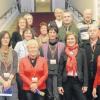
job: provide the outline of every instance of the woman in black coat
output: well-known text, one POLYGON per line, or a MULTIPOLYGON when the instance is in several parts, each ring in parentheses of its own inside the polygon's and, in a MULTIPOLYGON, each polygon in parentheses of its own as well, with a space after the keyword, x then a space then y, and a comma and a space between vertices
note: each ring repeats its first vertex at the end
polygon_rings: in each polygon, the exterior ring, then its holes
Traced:
POLYGON ((18 41, 22 41, 22 36, 24 31, 27 27, 27 21, 24 17, 20 17, 18 20, 17 26, 17 30, 16 31, 12 33, 11 44, 12 42, 12 47, 13 49, 18 41))
POLYGON ((58 89, 59 93, 63 95, 64 96, 64 100, 72 100, 72 96, 75 95, 75 99, 78 100, 86 100, 85 96, 84 95, 84 94, 87 90, 88 81, 87 64, 86 55, 84 49, 80 48, 79 47, 77 42, 77 38, 75 34, 74 33, 70 33, 67 35, 66 42, 65 52, 62 53, 59 64, 58 75, 58 89))

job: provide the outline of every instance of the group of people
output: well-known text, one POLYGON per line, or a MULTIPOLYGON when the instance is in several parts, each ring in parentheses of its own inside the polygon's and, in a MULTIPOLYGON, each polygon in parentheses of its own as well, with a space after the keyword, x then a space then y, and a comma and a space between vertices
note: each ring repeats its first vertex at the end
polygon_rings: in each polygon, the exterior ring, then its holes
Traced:
POLYGON ((99 21, 93 20, 92 11, 91 9, 84 10, 83 15, 83 20, 78 23, 74 20, 73 14, 69 11, 65 11, 57 7, 54 12, 55 18, 54 20, 47 23, 41 21, 40 26, 40 32, 39 37, 33 24, 34 18, 31 14, 26 14, 20 17, 17 24, 17 28, 15 32, 13 32, 11 37, 8 31, 4 31, 0 32, 0 91, 2 89, 6 90, 10 88, 12 91, 12 96, 0 96, 0 100, 100 100, 100 44, 99 21))

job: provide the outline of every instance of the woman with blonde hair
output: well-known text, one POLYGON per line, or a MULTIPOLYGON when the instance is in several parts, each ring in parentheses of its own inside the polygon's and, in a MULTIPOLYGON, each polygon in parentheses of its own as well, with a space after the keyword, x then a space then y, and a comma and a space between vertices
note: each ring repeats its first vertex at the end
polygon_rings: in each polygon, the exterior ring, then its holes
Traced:
MULTIPOLYGON (((23 32, 22 39, 23 37, 23 40, 18 42, 17 43, 14 49, 17 53, 18 57, 18 61, 19 63, 20 59, 28 55, 27 46, 26 47, 27 41, 28 41, 34 38, 34 36, 31 29, 30 28, 26 28, 23 32)), ((23 99, 24 97, 22 87, 22 80, 20 79, 19 72, 19 68, 18 66, 18 71, 16 79, 17 81, 18 87, 18 91, 19 99, 21 100, 25 100, 23 99)))
POLYGON ((24 15, 24 17, 27 21, 28 27, 32 29, 34 35, 37 35, 33 24, 34 20, 33 16, 31 15, 33 14, 28 13, 24 15))
POLYGON ((28 55, 20 60, 19 67, 20 70, 19 71, 20 76, 23 82, 23 88, 25 95, 25 100, 44 100, 44 94, 46 87, 46 81, 48 74, 48 69, 47 60, 44 58, 40 56, 39 47, 38 42, 36 40, 32 39, 33 40, 29 40, 27 43, 28 55), (42 95, 41 93, 42 91, 42 95))

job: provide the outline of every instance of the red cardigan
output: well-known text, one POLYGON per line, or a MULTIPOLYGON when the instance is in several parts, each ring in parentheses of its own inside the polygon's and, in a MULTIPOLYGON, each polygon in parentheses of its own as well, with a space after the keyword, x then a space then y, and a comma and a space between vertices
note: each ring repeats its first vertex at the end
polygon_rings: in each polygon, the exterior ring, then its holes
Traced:
POLYGON ((97 70, 94 82, 93 87, 94 88, 96 88, 98 84, 99 86, 100 84, 100 56, 98 56, 97 63, 97 70))
POLYGON ((40 89, 41 90, 46 88, 46 83, 45 82, 47 78, 48 74, 48 69, 47 60, 44 58, 39 56, 37 59, 36 65, 37 66, 33 67, 28 58, 29 57, 22 58, 19 64, 19 73, 23 82, 23 90, 30 90, 30 86, 32 82, 32 77, 37 77, 39 81, 38 84, 38 89, 40 89))

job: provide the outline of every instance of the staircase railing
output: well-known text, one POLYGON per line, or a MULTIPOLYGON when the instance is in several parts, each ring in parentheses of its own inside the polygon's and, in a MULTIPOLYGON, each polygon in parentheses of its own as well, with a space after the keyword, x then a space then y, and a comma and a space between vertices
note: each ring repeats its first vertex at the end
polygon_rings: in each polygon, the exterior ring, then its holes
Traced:
POLYGON ((83 15, 79 10, 72 6, 74 5, 71 4, 71 0, 67 0, 66 2, 67 4, 65 4, 65 7, 66 9, 70 9, 77 17, 79 20, 83 19, 83 15), (66 6, 67 5, 67 8, 66 6))
POLYGON ((13 13, 14 9, 17 9, 17 2, 16 4, 9 8, 5 13, 0 16, 0 21, 1 19, 5 19, 9 16, 7 15, 11 15, 13 13))

